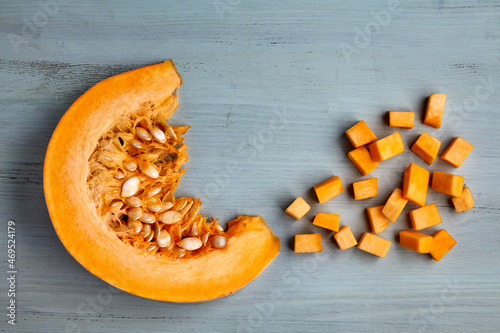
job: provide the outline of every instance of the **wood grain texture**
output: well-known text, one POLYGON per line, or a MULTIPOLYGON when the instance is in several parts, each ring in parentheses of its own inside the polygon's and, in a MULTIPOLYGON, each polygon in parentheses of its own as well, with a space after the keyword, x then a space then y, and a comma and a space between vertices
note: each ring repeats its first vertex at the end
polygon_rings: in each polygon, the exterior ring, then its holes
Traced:
POLYGON ((409 4, 390 1, 310 1, 302 3, 215 0, 205 2, 119 1, 7 0, 0 5, 0 187, 2 271, 7 272, 7 220, 17 223, 17 326, 6 325, 7 281, 0 282, 1 330, 21 332, 155 332, 174 331, 249 332, 373 331, 388 332, 498 332, 500 328, 499 171, 500 7, 496 1, 413 1, 409 4), (172 122, 192 125, 187 137, 190 153, 189 169, 182 180, 181 193, 198 195, 206 204, 201 211, 226 221, 242 213, 262 215, 282 241, 282 252, 263 274, 237 294, 208 304, 169 304, 142 299, 114 289, 82 268, 66 251, 55 234, 45 207, 42 184, 43 159, 52 131, 67 108, 82 92, 109 75, 172 58, 183 78, 179 108, 172 122), (394 242, 384 260, 355 249, 339 252, 328 231, 311 225, 316 211, 341 214, 341 225, 348 224, 357 238, 369 228, 365 207, 382 204, 400 181, 404 168, 411 162, 428 167, 408 149, 423 130, 442 141, 440 154, 457 134, 476 146, 459 170, 439 160, 427 168, 462 174, 476 199, 475 210, 456 215, 447 198, 429 189, 427 203, 436 202, 445 223, 430 229, 446 228, 459 244, 439 262, 400 247, 394 236, 409 225, 408 211, 417 207, 410 203, 397 222, 379 235, 394 242), (345 156, 352 147, 342 132, 363 118, 379 138, 397 131, 383 122, 386 110, 415 110, 415 128, 401 131, 407 152, 381 164, 369 177, 379 177, 379 196, 357 202, 346 192, 321 206, 316 201, 312 186, 333 175, 340 175, 345 186, 363 178, 345 156), (441 130, 421 125, 426 95, 443 91, 448 97, 441 130), (323 236, 324 252, 312 255, 294 255, 292 240, 295 233, 318 232, 323 236), (299 194, 314 206, 301 221, 293 221, 283 211, 299 194))

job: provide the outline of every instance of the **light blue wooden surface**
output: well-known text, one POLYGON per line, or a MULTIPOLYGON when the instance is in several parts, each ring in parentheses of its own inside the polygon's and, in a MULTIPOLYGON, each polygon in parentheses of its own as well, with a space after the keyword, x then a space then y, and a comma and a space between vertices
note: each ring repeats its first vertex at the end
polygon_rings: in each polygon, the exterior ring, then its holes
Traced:
POLYGON ((7 281, 0 283, 1 330, 21 332, 157 332, 164 331, 271 332, 352 331, 410 332, 498 332, 500 328, 499 172, 500 10, 497 1, 413 1, 408 4, 389 1, 309 1, 305 3, 227 0, 201 2, 125 1, 9 1, 0 3, 0 144, 1 276, 7 272, 7 220, 15 220, 17 227, 17 326, 6 325, 7 281), (123 71, 172 58, 183 78, 179 108, 172 123, 192 125, 187 137, 190 153, 189 167, 179 191, 200 196, 206 204, 202 211, 226 221, 242 213, 262 215, 282 241, 282 252, 261 276, 235 295, 205 304, 170 304, 142 299, 116 290, 83 269, 65 250, 53 230, 44 202, 42 183, 43 156, 51 134, 62 114, 81 93, 102 79, 123 71), (429 189, 428 202, 436 202, 444 220, 442 225, 459 243, 440 263, 400 247, 395 238, 398 231, 409 227, 407 213, 416 206, 408 205, 399 221, 380 235, 394 242, 386 258, 380 259, 353 248, 342 253, 331 240, 331 234, 310 224, 317 210, 341 213, 341 223, 349 225, 357 238, 369 228, 364 207, 382 204, 401 180, 402 171, 411 162, 425 164, 408 149, 423 130, 442 140, 441 153, 454 136, 461 135, 476 146, 466 162, 458 170, 439 160, 430 167, 463 175, 476 200, 475 210, 456 215, 445 197, 429 189), (379 178, 379 196, 357 203, 346 192, 321 207, 316 203, 303 220, 293 221, 282 210, 299 194, 314 204, 313 185, 337 173, 346 185, 363 178, 344 156, 351 147, 342 133, 359 119, 364 119, 379 137, 395 132, 384 123, 383 114, 392 108, 417 112, 416 128, 402 131, 407 152, 382 164, 372 175, 379 178), (420 124, 426 95, 440 91, 449 95, 442 128, 438 130, 420 124), (313 255, 295 255, 292 250, 293 234, 318 231, 323 236, 324 252, 313 255))

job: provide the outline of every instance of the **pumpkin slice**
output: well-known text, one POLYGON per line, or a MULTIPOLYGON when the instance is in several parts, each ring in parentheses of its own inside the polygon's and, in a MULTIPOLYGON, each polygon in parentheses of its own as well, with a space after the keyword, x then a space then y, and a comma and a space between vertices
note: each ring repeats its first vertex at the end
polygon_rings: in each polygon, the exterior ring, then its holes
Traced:
POLYGON ((80 97, 63 116, 54 132, 47 150, 44 168, 44 189, 47 206, 55 229, 63 244, 73 257, 92 273, 116 287, 133 294, 153 299, 175 302, 195 302, 215 299, 235 292, 257 277, 279 253, 280 242, 260 216, 240 216, 228 223, 227 231, 217 224, 217 220, 204 218, 199 212, 201 201, 191 197, 175 198, 174 192, 184 171, 183 165, 187 160, 187 149, 182 137, 189 127, 185 126, 172 127, 166 122, 178 107, 177 90, 182 82, 172 61, 166 61, 115 76, 99 82, 80 97))

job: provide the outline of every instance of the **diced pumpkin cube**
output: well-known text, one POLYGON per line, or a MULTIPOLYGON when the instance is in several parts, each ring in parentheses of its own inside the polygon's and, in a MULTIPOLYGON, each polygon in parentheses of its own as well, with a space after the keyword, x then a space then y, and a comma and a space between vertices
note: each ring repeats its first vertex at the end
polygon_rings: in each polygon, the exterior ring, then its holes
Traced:
POLYGON ((314 186, 314 189, 316 193, 319 203, 322 204, 343 192, 343 186, 340 177, 334 176, 314 186))
POLYGON ((349 226, 343 226, 340 230, 333 235, 334 238, 340 250, 345 250, 357 245, 357 242, 349 226))
POLYGON ((456 240, 448 234, 449 233, 444 229, 438 231, 433 235, 433 239, 430 251, 430 255, 434 260, 438 261, 452 248, 457 244, 456 240))
POLYGON ((453 197, 460 197, 463 189, 464 177, 452 174, 439 171, 434 171, 432 175, 432 179, 431 186, 435 191, 449 195, 453 197))
POLYGON ((436 158, 439 151, 442 142, 438 140, 432 136, 425 132, 423 132, 412 147, 411 150, 428 164, 432 164, 436 158))
POLYGON ((303 198, 299 196, 292 203, 285 211, 286 213, 295 219, 298 220, 304 216, 311 208, 311 207, 303 198))
POLYGON ((359 241, 357 246, 359 249, 374 255, 384 258, 386 255, 391 245, 391 241, 387 240, 375 235, 365 232, 361 237, 359 241))
POLYGON ((410 212, 410 217, 413 230, 420 230, 442 223, 442 220, 436 205, 437 204, 433 203, 428 205, 414 210, 410 212))
POLYGON ((368 207, 366 208, 368 215, 372 232, 376 234, 378 234, 384 230, 389 226, 389 220, 382 212, 383 205, 378 206, 368 207))
POLYGON ((468 187, 465 187, 462 192, 461 196, 459 197, 452 197, 452 201, 454 206, 457 213, 463 212, 472 209, 474 206, 474 199, 468 187))
POLYGON ((460 137, 455 137, 440 157, 441 159, 458 168, 464 161, 471 151, 473 150, 474 146, 462 138, 460 137))
POLYGON ((355 182, 352 183, 353 187, 354 196, 355 200, 360 200, 377 196, 378 192, 378 179, 376 178, 372 178, 368 179, 355 182))
POLYGON ((433 240, 432 236, 427 235, 410 230, 403 230, 399 232, 400 245, 405 248, 420 253, 429 253, 431 249, 431 245, 433 240))
POLYGON ((294 253, 304 253, 321 252, 323 251, 322 246, 321 234, 297 234, 294 238, 294 253))
POLYGON ((347 155, 351 161, 363 175, 367 175, 376 168, 380 163, 373 161, 371 156, 368 150, 363 146, 362 146, 350 151, 347 155))
POLYGON ((389 126, 394 127, 398 127, 403 128, 410 129, 414 127, 414 112, 408 111, 388 111, 389 119, 389 126))
POLYGON ((340 216, 339 214, 334 214, 328 213, 318 212, 315 217, 312 224, 337 232, 339 230, 340 216))
POLYGON ((428 98, 426 111, 423 123, 429 126, 435 127, 440 129, 442 120, 446 99, 446 94, 431 94, 428 98))
POLYGON ((405 170, 404 174, 403 189, 403 197, 420 206, 425 206, 426 198, 428 187, 430 175, 429 171, 419 166, 412 162, 405 170))
POLYGON ((346 131, 345 133, 349 140, 355 148, 362 146, 377 140, 377 138, 364 121, 365 120, 361 120, 353 126, 346 131))
POLYGON ((386 160, 400 153, 404 152, 404 144, 399 131, 384 138, 380 139, 369 145, 369 150, 372 157, 373 161, 378 162, 386 160))
POLYGON ((384 206, 382 212, 388 219, 394 223, 397 219, 403 210, 408 201, 407 199, 403 198, 402 194, 404 194, 400 188, 396 188, 391 195, 384 206))

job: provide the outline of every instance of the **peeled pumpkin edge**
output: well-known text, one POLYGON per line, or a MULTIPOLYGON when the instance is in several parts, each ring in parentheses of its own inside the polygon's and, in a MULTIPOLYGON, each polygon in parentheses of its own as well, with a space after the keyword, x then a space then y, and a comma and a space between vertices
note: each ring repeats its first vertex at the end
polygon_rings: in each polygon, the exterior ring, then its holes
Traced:
POLYGON ((211 300, 231 294, 243 287, 260 274, 279 253, 281 243, 261 217, 241 216, 228 223, 227 244, 224 249, 185 259, 169 260, 145 253, 141 253, 119 240, 113 231, 104 226, 86 187, 88 171, 88 160, 101 136, 112 127, 117 118, 144 107, 151 101, 161 105, 175 96, 174 101, 163 110, 165 120, 169 118, 177 106, 176 90, 183 83, 172 61, 168 60, 111 77, 96 84, 76 100, 61 119, 54 132, 47 149, 44 168, 44 190, 47 207, 56 232, 69 253, 89 271, 117 288, 142 297, 173 302, 195 302, 211 300))

